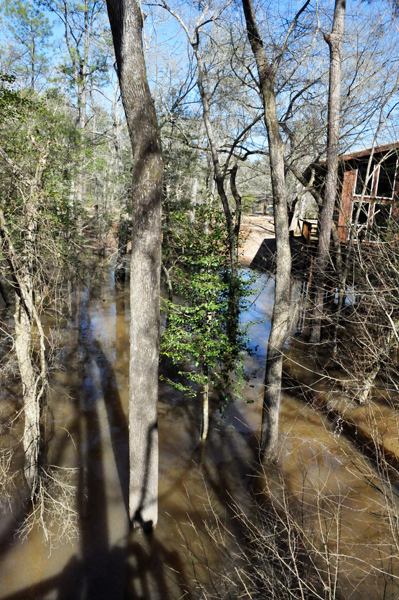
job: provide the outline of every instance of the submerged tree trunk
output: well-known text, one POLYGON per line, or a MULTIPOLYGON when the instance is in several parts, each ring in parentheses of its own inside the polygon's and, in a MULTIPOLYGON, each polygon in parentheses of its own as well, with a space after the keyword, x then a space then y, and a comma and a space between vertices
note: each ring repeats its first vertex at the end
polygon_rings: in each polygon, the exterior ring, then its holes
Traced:
POLYGON ((337 191, 338 167, 338 153, 340 122, 340 97, 342 52, 345 24, 346 0, 336 0, 332 31, 330 35, 325 35, 325 39, 330 49, 330 66, 328 112, 327 169, 324 202, 319 223, 320 232, 318 249, 314 266, 315 270, 315 302, 313 314, 313 322, 310 342, 315 343, 320 343, 325 289, 325 272, 328 260, 333 215, 337 191))
POLYGON ((129 445, 130 475, 129 514, 133 525, 142 525, 145 530, 150 530, 158 521, 158 441, 157 418, 159 341, 159 309, 161 250, 161 210, 163 173, 161 144, 155 111, 147 80, 142 41, 142 13, 135 0, 106 0, 116 56, 121 93, 133 151, 132 210, 132 250, 130 274, 130 303, 131 307, 130 336, 129 445))
POLYGON ((274 458, 277 450, 278 428, 281 399, 281 391, 283 350, 286 339, 290 313, 291 252, 289 243, 288 214, 284 167, 284 145, 280 133, 275 94, 275 84, 276 68, 269 64, 257 26, 252 0, 243 0, 243 4, 248 36, 258 69, 260 87, 263 101, 265 120, 269 144, 276 242, 276 264, 275 295, 271 327, 267 355, 260 446, 260 456, 261 460, 274 458))

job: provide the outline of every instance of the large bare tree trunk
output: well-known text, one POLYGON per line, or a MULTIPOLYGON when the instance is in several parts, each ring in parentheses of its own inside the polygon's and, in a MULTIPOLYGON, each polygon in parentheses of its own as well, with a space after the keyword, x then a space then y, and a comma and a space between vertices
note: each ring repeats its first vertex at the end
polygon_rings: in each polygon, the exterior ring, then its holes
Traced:
POLYGON ((342 51, 345 26, 346 0, 336 0, 335 7, 333 25, 331 34, 324 36, 330 50, 330 64, 328 114, 327 165, 327 171, 324 201, 319 223, 320 232, 318 249, 314 266, 315 270, 315 303, 313 315, 313 323, 310 341, 315 344, 320 342, 325 289, 325 271, 328 260, 333 215, 337 192, 338 166, 338 151, 340 124, 340 99, 342 51))
POLYGON ((106 0, 114 43, 120 86, 133 152, 133 173, 132 244, 130 296, 131 309, 130 326, 130 375, 129 432, 130 476, 129 512, 133 526, 141 524, 144 529, 150 529, 157 523, 158 509, 158 442, 157 419, 158 382, 160 269, 161 263, 161 210, 163 170, 161 145, 154 105, 147 80, 142 41, 142 14, 135 0, 106 0))
POLYGON ((284 165, 284 146, 279 127, 275 94, 275 82, 276 68, 269 64, 257 26, 252 0, 243 0, 243 4, 248 36, 258 69, 260 87, 263 101, 265 120, 269 145, 276 242, 276 264, 275 295, 271 327, 267 355, 261 432, 260 453, 261 460, 274 458, 277 448, 279 416, 281 403, 281 390, 283 350, 286 339, 290 313, 291 252, 289 240, 288 217, 284 165))

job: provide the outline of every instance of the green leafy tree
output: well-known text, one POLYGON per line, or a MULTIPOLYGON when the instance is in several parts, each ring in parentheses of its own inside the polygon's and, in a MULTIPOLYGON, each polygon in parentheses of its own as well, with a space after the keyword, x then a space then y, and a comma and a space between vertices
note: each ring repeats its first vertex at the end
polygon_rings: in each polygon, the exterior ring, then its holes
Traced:
POLYGON ((16 75, 20 76, 24 86, 29 87, 35 91, 40 81, 47 71, 49 60, 47 52, 51 35, 51 22, 35 3, 31 0, 27 1, 15 0, 4 0, 0 6, 5 18, 8 34, 9 44, 13 45, 14 62, 13 69, 16 75))
MULTIPOLYGON (((223 414, 229 402, 239 395, 239 388, 244 376, 243 367, 243 355, 247 348, 246 330, 239 329, 234 344, 229 335, 229 293, 231 276, 237 277, 231 273, 228 234, 222 214, 210 208, 201 207, 197 209, 195 228, 190 222, 187 211, 180 211, 173 214, 173 227, 169 228, 168 246, 165 250, 170 267, 168 272, 173 281, 173 290, 178 301, 164 300, 167 319, 161 343, 161 352, 178 367, 178 381, 167 379, 170 384, 190 397, 196 396, 200 388, 203 398, 201 440, 207 439, 209 427, 209 396, 211 388, 218 391, 220 399, 220 408, 223 414)), ((248 292, 250 281, 239 277, 239 291, 243 303, 248 292)))

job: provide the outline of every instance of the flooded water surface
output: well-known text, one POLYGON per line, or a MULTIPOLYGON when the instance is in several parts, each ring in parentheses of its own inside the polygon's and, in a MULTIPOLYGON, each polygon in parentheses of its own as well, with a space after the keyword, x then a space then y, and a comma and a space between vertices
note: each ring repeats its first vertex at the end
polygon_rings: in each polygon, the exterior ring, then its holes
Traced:
MULTIPOLYGON (((127 512, 128 482, 128 395, 129 319, 128 290, 116 286, 110 270, 103 282, 90 292, 82 288, 76 290, 73 315, 64 330, 59 367, 52 374, 51 402, 53 418, 49 462, 64 469, 58 472, 76 489, 68 524, 61 509, 58 514, 64 523, 52 523, 53 549, 38 528, 33 528, 24 542, 15 533, 22 518, 17 508, 3 510, 0 534, 0 600, 87 600, 172 600, 201 598, 200 582, 209 589, 219 585, 224 566, 221 551, 211 542, 205 526, 215 524, 214 515, 227 523, 238 540, 242 534, 232 506, 234 500, 247 515, 254 514, 253 486, 261 412, 263 375, 273 298, 273 280, 262 280, 245 321, 259 321, 251 328, 251 343, 257 353, 246 359, 246 368, 251 377, 241 399, 229 407, 225 420, 214 410, 209 440, 203 445, 199 441, 201 411, 199 401, 186 399, 169 386, 161 385, 159 407, 160 468, 159 481, 159 524, 151 536, 129 531, 127 512), (64 538, 55 539, 63 524, 64 538)), ((281 448, 279 464, 267 474, 266 495, 274 494, 280 503, 286 501, 305 529, 326 578, 337 577, 336 598, 396 599, 398 567, 394 562, 394 543, 387 505, 390 497, 377 482, 374 469, 350 441, 344 440, 333 424, 313 407, 286 393, 281 414, 281 448), (326 552, 334 554, 331 574, 326 571, 326 552)))

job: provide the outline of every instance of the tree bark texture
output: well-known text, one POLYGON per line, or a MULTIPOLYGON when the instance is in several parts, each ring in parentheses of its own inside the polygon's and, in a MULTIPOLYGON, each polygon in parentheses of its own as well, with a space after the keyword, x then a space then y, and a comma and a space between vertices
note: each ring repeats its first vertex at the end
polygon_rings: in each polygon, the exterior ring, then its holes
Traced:
POLYGON ((142 525, 144 529, 150 529, 157 523, 158 469, 158 442, 157 419, 158 385, 160 272, 161 264, 161 210, 163 169, 161 144, 155 111, 147 80, 142 41, 142 14, 135 0, 108 0, 107 5, 116 56, 121 93, 133 151, 132 208, 132 245, 130 289, 130 342, 129 439, 130 473, 129 512, 133 526, 142 525))
POLYGON ((321 338, 321 328, 325 290, 325 271, 328 259, 333 215, 337 192, 339 136, 340 130, 340 100, 342 52, 345 26, 346 0, 336 0, 335 7, 333 25, 331 34, 324 36, 330 50, 329 96, 328 105, 327 168, 324 201, 319 222, 319 243, 315 263, 315 302, 313 314, 313 322, 310 340, 313 343, 319 343, 321 338))
POLYGON ((32 324, 25 308, 25 307, 16 294, 16 305, 14 317, 15 331, 15 348, 21 377, 24 412, 24 432, 23 437, 24 459, 24 472, 25 478, 32 493, 34 493, 37 487, 39 474, 40 432, 40 404, 37 398, 37 386, 38 380, 31 359, 31 344, 32 324))
POLYGON ((284 165, 284 144, 280 133, 275 94, 275 69, 269 62, 257 27, 254 8, 252 0, 243 0, 243 6, 246 22, 248 37, 257 65, 260 88, 262 96, 269 146, 276 242, 276 262, 275 295, 270 335, 268 345, 262 418, 260 450, 260 460, 275 458, 277 449, 279 416, 281 403, 281 389, 283 352, 290 316, 291 253, 289 240, 288 217, 284 165))

